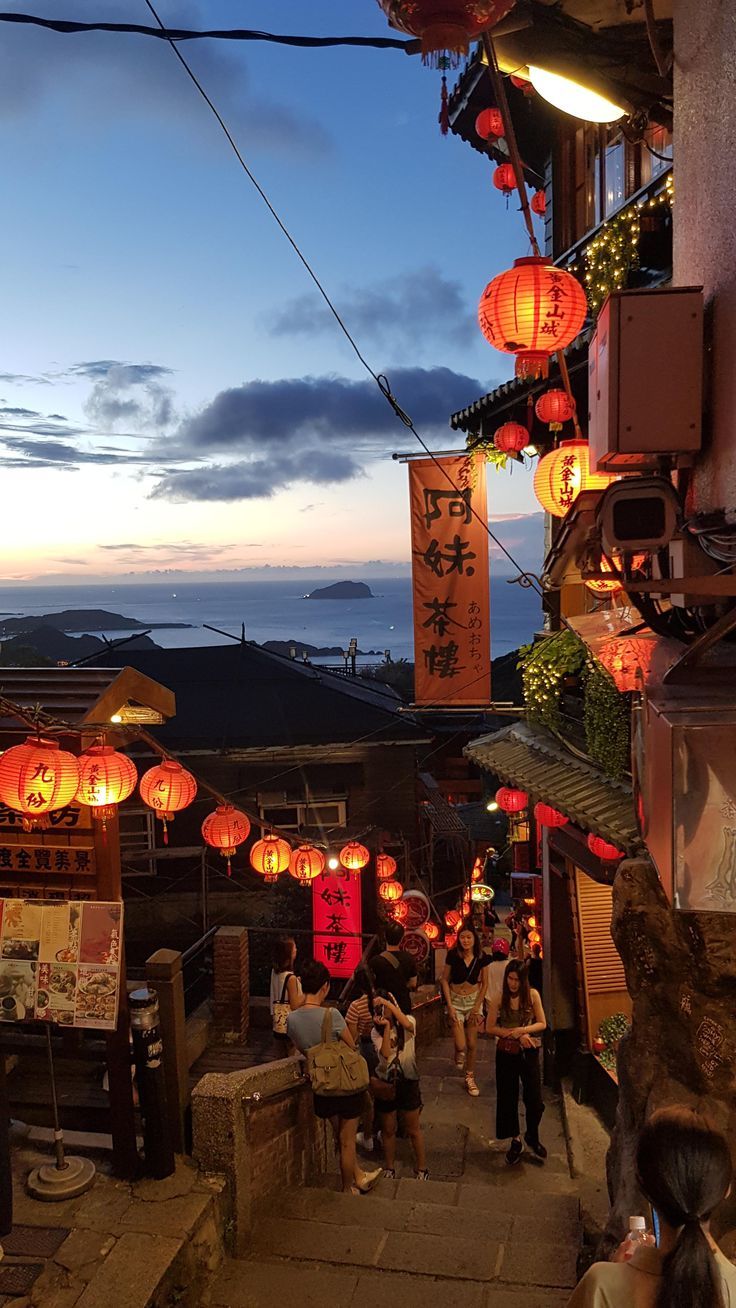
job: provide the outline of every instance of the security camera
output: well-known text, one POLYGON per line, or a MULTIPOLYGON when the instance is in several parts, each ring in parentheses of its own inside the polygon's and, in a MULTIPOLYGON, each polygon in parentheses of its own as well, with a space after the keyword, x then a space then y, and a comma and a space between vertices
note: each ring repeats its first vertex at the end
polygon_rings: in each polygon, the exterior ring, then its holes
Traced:
POLYGON ((628 478, 614 483, 602 494, 596 515, 596 523, 599 529, 604 553, 609 557, 615 552, 632 550, 653 552, 668 545, 677 532, 681 509, 679 497, 671 483, 662 476, 628 478))

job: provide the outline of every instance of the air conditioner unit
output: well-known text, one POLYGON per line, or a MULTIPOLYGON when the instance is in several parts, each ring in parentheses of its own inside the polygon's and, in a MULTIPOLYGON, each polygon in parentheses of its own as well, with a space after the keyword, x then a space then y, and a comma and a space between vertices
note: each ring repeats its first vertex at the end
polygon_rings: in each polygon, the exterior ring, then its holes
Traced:
POLYGON ((673 459, 678 466, 690 463, 702 444, 703 302, 702 287, 614 292, 603 304, 589 350, 589 434, 591 467, 611 472, 656 469, 663 457, 673 459))
POLYGON ((604 551, 607 556, 619 551, 654 551, 666 547, 677 532, 680 504, 676 490, 669 481, 662 477, 639 477, 614 483, 608 487, 601 498, 596 517, 604 551))

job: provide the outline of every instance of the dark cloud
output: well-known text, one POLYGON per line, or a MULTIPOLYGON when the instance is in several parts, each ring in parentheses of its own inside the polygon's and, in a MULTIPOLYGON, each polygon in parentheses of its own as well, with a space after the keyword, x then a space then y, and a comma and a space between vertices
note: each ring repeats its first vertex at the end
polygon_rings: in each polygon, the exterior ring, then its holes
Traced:
POLYGON ((37 376, 22 374, 2 372, 0 375, 0 382, 4 382, 12 384, 50 384, 49 379, 44 376, 37 376))
POLYGON ((172 370, 162 365, 143 363, 133 364, 108 359, 74 364, 68 371, 70 375, 87 378, 95 383, 84 405, 89 420, 98 426, 115 428, 121 423, 138 430, 159 430, 169 426, 175 417, 172 390, 161 383, 161 378, 172 375, 172 370))
POLYGON ((292 453, 285 452, 276 460, 255 459, 249 462, 210 465, 205 468, 169 471, 156 485, 151 497, 180 503, 189 501, 228 502, 252 499, 266 499, 296 482, 308 482, 323 485, 344 482, 362 475, 362 467, 348 454, 317 448, 292 453))
MULTIPOLYGON (((31 460, 45 460, 45 466, 58 465, 77 466, 81 464, 118 465, 122 462, 140 463, 140 459, 133 456, 128 457, 117 454, 107 454, 100 451, 84 450, 66 442, 48 439, 26 439, 6 436, 2 438, 2 443, 16 456, 24 455, 31 460)), ((0 455, 0 464, 5 462, 0 455)))
POLYGON ((118 360, 94 360, 79 362, 71 365, 67 370, 68 375, 83 377, 93 381, 108 379, 113 373, 118 379, 120 384, 128 386, 146 383, 152 380, 173 375, 173 369, 163 365, 147 363, 125 363, 118 360))
MULTIPOLYGON (((460 346, 472 344, 477 331, 472 310, 458 282, 446 278, 437 268, 426 267, 368 287, 352 287, 335 297, 340 314, 351 332, 363 340, 374 342, 399 352, 409 347, 415 354, 418 347, 450 342, 460 346)), ((271 333, 277 336, 311 337, 317 333, 335 333, 335 319, 316 294, 305 294, 287 302, 271 320, 271 333)))
MULTIPOLYGON (((9 417, 13 417, 17 419, 36 418, 40 418, 42 415, 36 411, 18 407, 1 406, 0 409, 0 416, 9 417)), ((48 415, 52 417, 55 415, 48 415)))

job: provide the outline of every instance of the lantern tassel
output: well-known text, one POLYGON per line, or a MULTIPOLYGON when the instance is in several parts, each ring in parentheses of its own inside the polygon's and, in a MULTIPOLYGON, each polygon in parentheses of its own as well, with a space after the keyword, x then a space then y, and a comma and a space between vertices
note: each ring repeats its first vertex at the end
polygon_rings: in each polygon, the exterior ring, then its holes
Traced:
POLYGON ((444 73, 441 80, 441 104, 438 118, 441 134, 445 137, 449 131, 449 111, 447 85, 447 80, 444 73))
POLYGON ((163 818, 163 842, 165 846, 168 846, 169 841, 168 836, 168 825, 166 815, 163 818))

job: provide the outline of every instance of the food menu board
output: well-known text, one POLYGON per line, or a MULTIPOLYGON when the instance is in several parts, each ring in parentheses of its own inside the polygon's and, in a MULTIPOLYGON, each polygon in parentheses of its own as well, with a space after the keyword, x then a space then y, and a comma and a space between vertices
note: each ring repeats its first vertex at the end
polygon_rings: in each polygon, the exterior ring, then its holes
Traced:
POLYGON ((123 907, 121 902, 0 899, 0 1022, 42 1020, 76 1028, 113 1030, 117 1021, 123 907))

